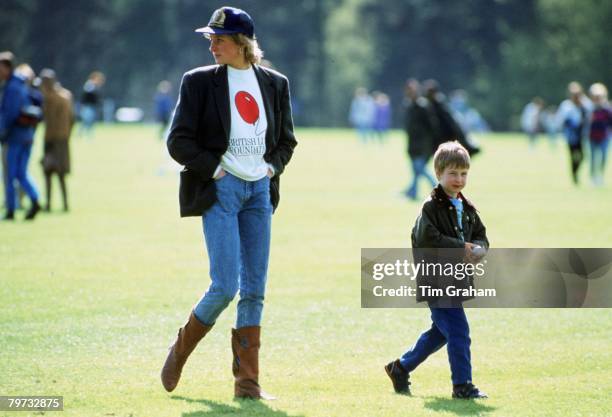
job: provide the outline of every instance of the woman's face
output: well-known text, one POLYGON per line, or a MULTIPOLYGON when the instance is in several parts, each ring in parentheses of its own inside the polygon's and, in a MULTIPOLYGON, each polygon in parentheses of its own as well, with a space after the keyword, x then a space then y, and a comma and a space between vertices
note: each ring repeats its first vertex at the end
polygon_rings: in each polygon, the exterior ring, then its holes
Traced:
POLYGON ((216 35, 212 34, 209 36, 210 44, 209 49, 213 56, 217 64, 222 65, 226 64, 236 68, 243 69, 249 66, 244 57, 241 47, 236 43, 230 35, 216 35))

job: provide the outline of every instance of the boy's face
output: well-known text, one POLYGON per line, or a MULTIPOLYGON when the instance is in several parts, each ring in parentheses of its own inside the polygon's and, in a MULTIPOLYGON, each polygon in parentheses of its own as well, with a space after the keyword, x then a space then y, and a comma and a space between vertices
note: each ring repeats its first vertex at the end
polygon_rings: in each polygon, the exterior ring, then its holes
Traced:
POLYGON ((446 193, 451 197, 456 198, 459 193, 466 186, 469 168, 460 168, 456 166, 450 166, 446 167, 442 173, 437 173, 437 178, 446 193))

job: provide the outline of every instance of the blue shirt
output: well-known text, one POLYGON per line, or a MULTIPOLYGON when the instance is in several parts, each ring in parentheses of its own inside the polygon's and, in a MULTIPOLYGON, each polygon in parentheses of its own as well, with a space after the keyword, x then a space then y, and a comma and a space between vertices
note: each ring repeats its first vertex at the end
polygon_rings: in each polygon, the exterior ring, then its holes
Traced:
POLYGON ((23 80, 13 74, 7 81, 4 86, 2 100, 0 103, 0 142, 7 142, 11 144, 25 143, 33 139, 34 129, 28 126, 20 126, 17 122, 23 108, 31 103, 27 86, 23 80))
POLYGON ((457 198, 450 198, 451 203, 452 203, 456 210, 458 224, 460 229, 461 238, 463 239, 462 220, 463 207, 463 203, 461 199, 457 198))
POLYGON ((157 93, 154 98, 155 110, 155 114, 158 121, 164 121, 170 117, 174 107, 174 103, 172 98, 169 94, 161 93, 157 93))

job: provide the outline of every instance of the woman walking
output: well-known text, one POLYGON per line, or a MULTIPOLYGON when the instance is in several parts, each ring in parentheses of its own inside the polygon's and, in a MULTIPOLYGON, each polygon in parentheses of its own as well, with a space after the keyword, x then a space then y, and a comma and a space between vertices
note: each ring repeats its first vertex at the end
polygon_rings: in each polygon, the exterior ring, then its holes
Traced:
POLYGON ((212 328, 217 318, 239 292, 236 326, 231 333, 235 397, 271 399, 261 388, 258 381, 261 322, 270 247, 271 216, 279 201, 279 179, 297 144, 294 135, 287 78, 278 72, 259 66, 262 54, 255 39, 253 21, 245 11, 231 7, 224 7, 214 12, 207 26, 196 30, 210 40, 210 50, 217 65, 193 69, 183 76, 179 98, 168 136, 168 148, 172 157, 186 168, 182 171, 179 197, 182 216, 201 216, 209 259, 211 283, 207 291, 193 309, 187 323, 179 330, 177 338, 170 350, 161 374, 162 383, 168 392, 177 386, 185 362, 198 343, 212 328))

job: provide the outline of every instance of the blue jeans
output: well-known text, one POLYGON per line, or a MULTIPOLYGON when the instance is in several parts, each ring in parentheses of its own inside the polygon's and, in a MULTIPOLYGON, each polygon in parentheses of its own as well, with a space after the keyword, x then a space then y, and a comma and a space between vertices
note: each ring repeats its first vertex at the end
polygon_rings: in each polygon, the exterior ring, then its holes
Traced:
POLYGON ((237 306, 236 328, 260 325, 264 300, 270 245, 272 208, 269 191, 270 179, 265 177, 257 181, 246 181, 227 173, 224 177, 216 181, 217 201, 203 216, 203 226, 210 267, 211 285, 194 309, 194 314, 203 324, 212 325, 240 290, 240 299, 237 306))
POLYGON ((357 132, 359 138, 362 143, 366 143, 371 136, 373 135, 373 132, 370 125, 366 123, 361 123, 356 126, 357 132))
POLYGON ((26 143, 8 144, 7 159, 7 175, 5 187, 6 187, 6 199, 7 211, 12 212, 15 210, 17 201, 15 186, 16 179, 24 191, 33 202, 38 201, 39 196, 35 185, 28 174, 27 169, 32 149, 33 142, 31 141, 26 143))
POLYGON ((412 163, 413 175, 413 180, 411 185, 406 192, 407 196, 413 199, 417 199, 418 183, 419 177, 423 177, 427 179, 430 183, 432 188, 436 186, 436 182, 432 175, 427 172, 426 167, 427 159, 424 157, 415 157, 411 159, 412 163))
POLYGON ((96 120, 96 115, 97 111, 95 106, 91 105, 83 104, 85 105, 81 105, 80 114, 81 120, 81 124, 79 132, 80 136, 84 134, 91 137, 93 134, 93 127, 96 120))
POLYGON ((591 155, 591 176, 594 178, 603 177, 607 160, 607 155, 610 138, 607 138, 600 142, 590 141, 591 155))
POLYGON ((462 384, 472 381, 469 325, 463 308, 431 308, 432 328, 422 333, 417 341, 400 359, 401 366, 408 372, 412 371, 428 357, 446 344, 451 371, 451 377, 453 385, 462 384))

